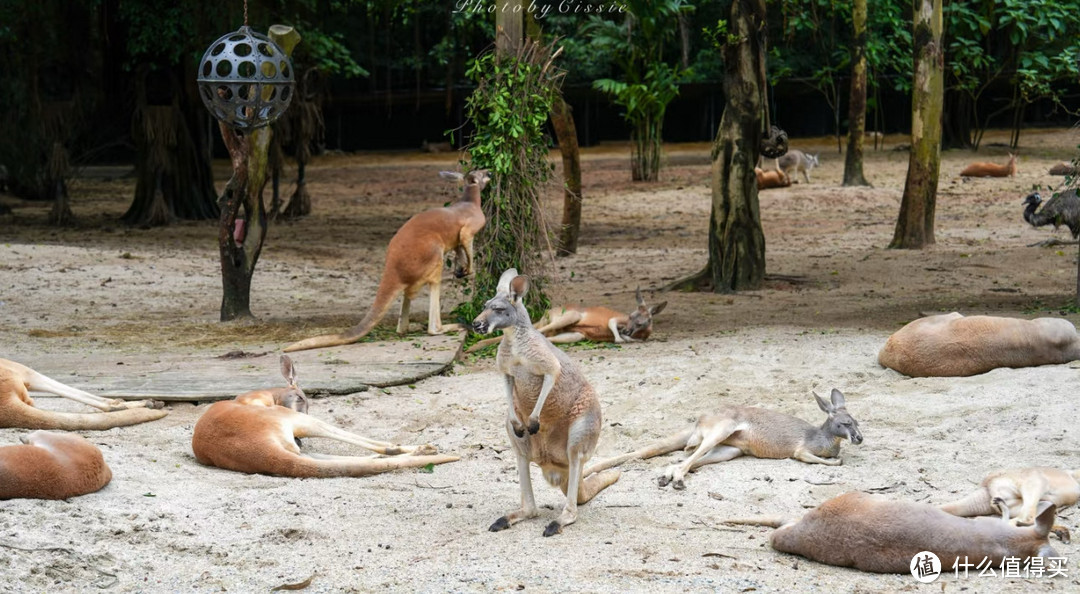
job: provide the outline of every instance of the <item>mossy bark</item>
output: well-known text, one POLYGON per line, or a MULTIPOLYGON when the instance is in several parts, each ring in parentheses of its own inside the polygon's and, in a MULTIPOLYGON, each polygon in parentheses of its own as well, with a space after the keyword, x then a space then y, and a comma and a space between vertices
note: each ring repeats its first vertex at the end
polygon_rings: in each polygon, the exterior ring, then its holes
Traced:
POLYGON ((934 243, 934 223, 937 187, 939 175, 942 122, 943 84, 944 80, 942 34, 942 0, 914 0, 914 80, 912 100, 912 137, 908 171, 899 215, 890 248, 918 249, 934 243))
POLYGON ((709 260, 705 270, 696 275, 672 284, 670 288, 682 290, 709 290, 720 293, 761 288, 765 271, 765 240, 761 224, 757 185, 754 170, 762 143, 763 92, 766 84, 764 76, 766 13, 765 0, 732 0, 729 22, 731 41, 723 47, 725 70, 723 80, 726 103, 713 151, 712 178, 712 207, 709 229, 709 260))
MULTIPOLYGON (((267 232, 267 214, 263 198, 263 191, 267 181, 269 169, 269 148, 273 133, 269 125, 243 134, 219 122, 221 134, 232 161, 233 173, 219 202, 220 210, 218 240, 222 274, 223 294, 220 315, 221 322, 252 317, 250 306, 251 281, 267 232)), ((276 25, 270 28, 270 37, 289 55, 300 38, 292 28, 276 25)))
POLYGON ((867 63, 866 56, 867 34, 866 26, 867 14, 866 0, 854 0, 853 13, 852 75, 849 102, 849 119, 848 142, 843 179, 843 186, 866 186, 870 185, 863 175, 863 156, 865 132, 867 89, 867 63))
POLYGON ((564 207, 557 251, 557 256, 567 256, 576 253, 580 230, 582 201, 580 153, 575 123, 569 106, 561 95, 554 98, 550 115, 562 158, 564 186, 564 207))

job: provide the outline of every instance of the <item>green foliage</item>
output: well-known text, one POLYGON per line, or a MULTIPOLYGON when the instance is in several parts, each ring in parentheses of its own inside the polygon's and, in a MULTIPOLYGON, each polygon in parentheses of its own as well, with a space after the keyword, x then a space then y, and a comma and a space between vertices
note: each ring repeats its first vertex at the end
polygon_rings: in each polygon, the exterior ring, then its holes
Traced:
POLYGON ((678 95, 678 82, 689 72, 680 66, 666 63, 663 57, 665 43, 677 30, 670 25, 683 13, 693 9, 681 0, 627 0, 626 18, 620 23, 593 16, 583 32, 591 36, 591 44, 596 53, 613 61, 621 71, 624 80, 603 79, 595 80, 592 87, 609 95, 616 104, 624 108, 623 116, 631 126, 633 147, 632 164, 634 180, 656 180, 659 172, 663 121, 667 106, 678 95))
POLYGON ((499 276, 510 267, 530 276, 530 288, 526 296, 526 306, 535 319, 551 305, 544 291, 543 258, 550 249, 548 231, 543 219, 541 190, 552 174, 553 166, 548 161, 549 141, 544 128, 563 73, 552 65, 553 57, 550 47, 527 41, 517 55, 499 56, 492 51, 482 54, 470 66, 466 75, 477 83, 477 88, 467 100, 466 111, 475 131, 468 143, 468 170, 488 169, 492 178, 484 208, 488 223, 477 239, 476 256, 476 279, 470 301, 454 310, 458 317, 470 322, 483 308, 483 304, 494 295, 499 276))

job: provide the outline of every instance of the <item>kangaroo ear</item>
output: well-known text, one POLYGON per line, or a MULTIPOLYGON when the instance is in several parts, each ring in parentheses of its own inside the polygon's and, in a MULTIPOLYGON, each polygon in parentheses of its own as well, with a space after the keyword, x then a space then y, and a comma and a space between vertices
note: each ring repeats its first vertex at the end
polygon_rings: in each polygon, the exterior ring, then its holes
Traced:
POLYGON ((649 309, 650 315, 655 315, 663 311, 667 304, 667 302, 665 301, 653 306, 649 309))
POLYGON ((1037 514, 1035 520, 1034 528, 1037 534, 1042 537, 1046 537, 1049 533, 1053 526, 1056 514, 1056 507, 1052 502, 1043 500, 1039 502, 1039 506, 1037 510, 1037 514))
POLYGON ((497 285, 497 293, 509 294, 510 290, 511 281, 518 276, 517 270, 513 268, 507 270, 501 275, 497 285))
POLYGON ((517 302, 521 300, 527 292, 529 283, 528 281, 528 277, 524 276, 518 276, 510 282, 510 289, 509 294, 512 301, 517 302))
POLYGON ((462 180, 464 179, 464 175, 458 172, 444 171, 439 172, 440 177, 445 179, 462 180))
POLYGON ((636 301, 639 307, 645 307, 646 305, 641 292, 640 285, 636 289, 635 295, 636 301))
POLYGON ((296 382, 296 373, 294 363, 289 356, 283 354, 280 359, 281 367, 281 372, 283 376, 287 381, 289 385, 294 385, 296 382))
POLYGON ((836 409, 845 407, 845 397, 839 390, 834 388, 831 393, 831 401, 834 408, 836 409))
POLYGON ((831 405, 814 392, 812 392, 819 407, 822 411, 830 414, 834 411, 831 405))

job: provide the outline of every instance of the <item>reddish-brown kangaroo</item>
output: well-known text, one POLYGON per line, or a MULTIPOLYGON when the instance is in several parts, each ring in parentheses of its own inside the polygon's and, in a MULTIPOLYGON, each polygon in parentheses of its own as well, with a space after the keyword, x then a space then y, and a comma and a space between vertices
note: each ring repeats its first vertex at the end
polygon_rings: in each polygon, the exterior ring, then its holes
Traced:
POLYGON ((100 397, 61 383, 18 363, 0 358, 0 428, 48 429, 59 430, 103 430, 151 421, 164 417, 167 413, 162 410, 151 410, 163 406, 160 402, 149 400, 129 402, 100 397), (36 408, 28 393, 30 391, 46 392, 64 397, 104 411, 99 413, 66 413, 36 408))
POLYGON ((296 383, 295 369, 290 358, 282 355, 282 372, 288 382, 288 387, 254 391, 239 395, 235 400, 218 402, 210 406, 196 424, 192 439, 192 448, 197 460, 204 464, 240 472, 295 477, 361 477, 403 468, 420 467, 457 461, 457 457, 437 454, 431 445, 403 446, 369 439, 335 427, 306 414, 308 403, 306 396, 296 383), (320 455, 301 452, 296 439, 307 437, 323 437, 356 445, 389 457, 382 458, 320 455))
POLYGON ((285 348, 287 352, 355 343, 367 335, 384 316, 396 298, 402 294, 402 303, 396 331, 404 335, 408 330, 411 301, 425 285, 429 290, 428 334, 434 335, 461 328, 457 325, 443 325, 441 321, 440 288, 446 254, 452 251, 456 254, 455 276, 462 278, 472 273, 474 236, 484 227, 486 219, 481 206, 481 193, 490 179, 487 170, 477 170, 464 175, 452 172, 440 172, 443 177, 465 180, 463 197, 451 206, 427 210, 410 218, 390 240, 383 274, 371 309, 358 324, 344 333, 319 336, 299 341, 285 348))
POLYGON ((0 500, 20 498, 49 499, 63 499, 98 491, 110 482, 112 474, 99 449, 77 434, 42 431, 38 430, 21 437, 22 445, 0 447, 0 500))

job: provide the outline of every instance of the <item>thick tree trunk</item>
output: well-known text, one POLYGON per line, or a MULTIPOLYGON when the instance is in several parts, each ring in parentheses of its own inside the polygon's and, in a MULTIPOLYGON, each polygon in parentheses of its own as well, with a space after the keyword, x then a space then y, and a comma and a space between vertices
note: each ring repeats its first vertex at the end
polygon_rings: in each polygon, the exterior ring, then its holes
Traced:
POLYGON ((250 306, 250 292, 251 280, 266 236, 267 220, 263 197, 263 190, 267 180, 267 151, 272 132, 269 127, 256 129, 245 136, 223 124, 219 124, 224 142, 229 151, 233 166, 233 174, 221 199, 221 212, 219 220, 219 247, 223 285, 223 296, 220 315, 221 321, 252 317, 250 306))
MULTIPOLYGON (((222 275, 223 295, 220 313, 221 322, 252 317, 250 306, 251 281, 267 232, 267 215, 263 198, 263 192, 269 173, 269 148, 273 133, 269 125, 243 134, 219 122, 220 133, 231 157, 233 173, 220 200, 219 234, 218 238, 222 275)), ((300 37, 292 28, 275 25, 270 28, 270 37, 289 55, 300 37)))
POLYGON ((296 188, 282 214, 287 219, 293 219, 310 214, 312 209, 311 198, 306 187, 306 178, 305 174, 306 162, 298 159, 297 166, 297 173, 296 188))
POLYGON ((564 208, 557 252, 557 256, 567 256, 576 253, 580 230, 582 199, 580 154, 576 128, 570 107, 561 95, 554 98, 550 115, 562 158, 564 185, 564 208))
POLYGON ((188 108, 191 101, 185 94, 185 84, 179 81, 175 73, 164 73, 156 83, 166 88, 149 89, 148 73, 145 69, 136 78, 136 108, 132 116, 132 136, 136 146, 136 186, 134 200, 121 219, 128 224, 142 227, 166 225, 176 219, 203 220, 217 217, 218 211, 210 158, 202 133, 198 112, 188 108))
POLYGON ((499 56, 503 56, 516 54, 522 43, 524 36, 524 15, 525 11, 521 5, 522 0, 507 0, 498 4, 502 9, 496 11, 496 51, 499 56))
POLYGON ((943 87, 942 0, 914 0, 914 79, 912 101, 912 137, 908 171, 899 215, 890 248, 917 249, 934 243, 934 221, 941 146, 943 87))
POLYGON ((863 153, 865 133, 867 86, 867 71, 866 54, 867 36, 866 25, 867 11, 866 0, 854 0, 853 13, 853 26, 854 40, 852 50, 852 77, 850 91, 848 144, 843 179, 843 186, 870 186, 864 176, 863 169, 863 153))
POLYGON ((761 224, 755 168, 762 140, 763 93, 765 88, 764 47, 766 9, 764 0, 732 0, 729 21, 730 35, 740 41, 724 46, 724 90, 727 100, 715 143, 712 170, 712 209, 709 228, 709 260, 705 270, 697 275, 675 283, 669 288, 707 290, 720 293, 760 288, 764 278, 765 268, 765 240, 761 224))

